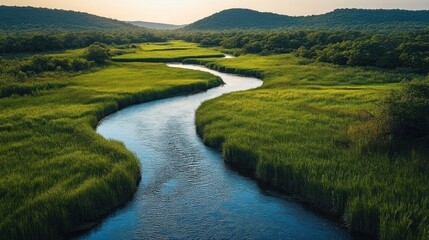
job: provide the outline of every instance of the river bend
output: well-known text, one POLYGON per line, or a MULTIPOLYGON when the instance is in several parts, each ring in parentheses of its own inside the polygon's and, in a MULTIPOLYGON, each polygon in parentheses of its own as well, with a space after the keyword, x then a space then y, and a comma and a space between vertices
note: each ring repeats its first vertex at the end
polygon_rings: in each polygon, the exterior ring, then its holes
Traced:
POLYGON ((293 200, 273 194, 260 188, 254 180, 239 175, 225 166, 221 154, 205 146, 196 133, 194 118, 196 109, 203 102, 229 92, 252 89, 263 85, 261 80, 217 72, 200 66, 176 64, 169 64, 169 66, 209 72, 222 78, 226 84, 201 93, 165 99, 132 106, 106 117, 98 126, 97 132, 106 138, 122 141, 130 151, 134 152, 142 164, 142 180, 134 197, 128 204, 104 219, 100 225, 84 235, 80 239, 350 239, 349 234, 343 229, 339 228, 332 222, 309 211, 293 200))

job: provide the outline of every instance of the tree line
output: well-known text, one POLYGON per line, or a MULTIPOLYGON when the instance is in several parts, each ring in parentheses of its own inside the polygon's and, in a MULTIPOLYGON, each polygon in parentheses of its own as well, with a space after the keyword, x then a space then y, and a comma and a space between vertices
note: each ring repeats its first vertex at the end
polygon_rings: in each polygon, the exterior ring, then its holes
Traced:
POLYGON ((369 66, 390 69, 405 68, 414 72, 421 73, 429 73, 429 31, 420 31, 404 33, 378 34, 353 31, 284 31, 262 32, 215 32, 177 33, 175 37, 188 41, 197 43, 207 46, 220 46, 227 49, 232 49, 238 54, 245 53, 267 55, 272 54, 289 53, 293 52, 298 56, 312 59, 323 62, 327 62, 341 65, 358 66, 369 66))
MULTIPOLYGON (((322 31, 289 31, 285 32, 216 32, 182 33, 174 37, 208 46, 220 46, 236 54, 257 54, 264 55, 288 53, 318 61, 351 66, 367 66, 388 69, 401 69, 422 74, 429 74, 429 31, 422 31, 405 33, 375 34, 352 31, 347 32, 341 31, 326 32, 322 31)), ((429 134, 429 77, 427 80, 404 83, 401 88, 391 93, 383 102, 383 115, 380 119, 383 125, 389 126, 389 130, 392 135, 401 138, 408 138, 426 139, 429 134)))
POLYGON ((38 52, 80 48, 86 47, 95 42, 107 44, 125 44, 143 42, 159 42, 174 38, 197 43, 204 46, 220 46, 227 49, 231 49, 237 54, 245 53, 267 55, 271 54, 294 53, 299 56, 319 61, 342 65, 357 66, 369 66, 390 69, 404 68, 419 73, 429 73, 429 31, 420 31, 404 33, 379 34, 354 31, 275 31, 269 32, 265 31, 241 32, 161 32, 142 30, 127 30, 122 31, 76 32, 52 33, 13 33, 0 35, 0 53, 38 52))
POLYGON ((112 54, 108 46, 97 42, 92 44, 86 49, 82 55, 74 56, 54 56, 39 54, 34 55, 28 58, 7 60, 0 58, 0 73, 5 79, 5 75, 12 76, 12 79, 21 82, 25 82, 28 78, 32 78, 41 73, 46 72, 55 71, 59 72, 63 71, 70 72, 76 72, 86 70, 97 65, 103 65, 111 58, 112 54))
POLYGON ((136 30, 104 31, 65 32, 55 33, 44 33, 40 32, 26 33, 6 33, 0 34, 0 54, 30 52, 54 51, 56 50, 73 49, 86 47, 95 42, 107 44, 125 44, 141 42, 155 42, 166 41, 165 37, 157 33, 145 30, 140 29, 136 30))

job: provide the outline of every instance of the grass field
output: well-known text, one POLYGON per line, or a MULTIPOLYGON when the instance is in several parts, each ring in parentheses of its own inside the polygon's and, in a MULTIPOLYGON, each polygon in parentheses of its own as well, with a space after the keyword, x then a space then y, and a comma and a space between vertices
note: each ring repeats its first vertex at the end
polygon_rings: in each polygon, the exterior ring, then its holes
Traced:
POLYGON ((129 62, 179 62, 185 59, 190 58, 198 58, 219 57, 223 57, 224 55, 218 51, 211 49, 207 48, 203 48, 197 47, 194 43, 190 43, 179 41, 172 41, 172 42, 152 44, 139 44, 140 49, 135 50, 134 52, 117 56, 113 58, 114 61, 129 62))
POLYGON ((16 88, 9 88, 8 91, 18 91, 14 94, 0 99, 0 234, 2 239, 55 239, 62 238, 85 222, 100 217, 128 200, 136 189, 141 175, 141 171, 138 160, 119 142, 105 140, 94 131, 99 119, 119 109, 133 104, 196 91, 201 91, 221 84, 221 80, 207 73, 171 68, 161 63, 110 63, 108 66, 94 69, 90 72, 65 75, 60 79, 55 79, 55 73, 47 73, 27 83, 15 83, 16 88))
MULTIPOLYGON (((389 91, 400 87, 400 82, 425 78, 411 73, 335 66, 295 57, 291 54, 267 56, 246 55, 233 59, 194 59, 200 57, 221 56, 220 52, 212 49, 199 48, 194 44, 175 41, 170 43, 142 44, 137 48, 126 48, 125 54, 114 57, 114 62, 104 67, 97 67, 86 71, 67 74, 47 72, 28 82, 22 83, 0 79, 0 174, 0 233, 3 238, 28 239, 56 239, 77 228, 83 223, 101 216, 127 200, 136 189, 141 173, 137 159, 119 142, 105 140, 93 131, 99 120, 110 113, 133 104, 195 91, 199 91, 221 84, 218 78, 205 73, 167 67, 161 63, 148 63, 148 61, 162 62, 179 61, 190 56, 186 62, 204 64, 217 70, 264 78, 264 87, 251 91, 232 93, 204 103, 197 112, 197 127, 206 144, 222 150, 226 162, 242 170, 249 171, 262 181, 294 194, 300 198, 344 219, 352 229, 383 239, 429 239, 429 158, 426 146, 404 144, 393 148, 386 139, 378 135, 379 104, 389 91)), ((80 49, 46 54, 57 57, 80 56, 85 50, 80 49)))
POLYGON ((264 79, 264 87, 254 90, 229 94, 204 103, 197 112, 196 122, 199 133, 203 136, 205 143, 222 151, 226 162, 239 169, 249 171, 258 179, 291 193, 331 213, 342 217, 352 230, 362 232, 381 239, 429 239, 429 158, 427 146, 414 145, 410 146, 402 145, 392 147, 388 141, 378 134, 377 120, 381 101, 391 89, 399 88, 399 81, 425 78, 422 76, 406 73, 383 71, 372 69, 341 67, 328 64, 316 63, 287 54, 266 57, 247 55, 234 59, 189 60, 188 62, 197 62, 222 71, 260 76, 264 79))

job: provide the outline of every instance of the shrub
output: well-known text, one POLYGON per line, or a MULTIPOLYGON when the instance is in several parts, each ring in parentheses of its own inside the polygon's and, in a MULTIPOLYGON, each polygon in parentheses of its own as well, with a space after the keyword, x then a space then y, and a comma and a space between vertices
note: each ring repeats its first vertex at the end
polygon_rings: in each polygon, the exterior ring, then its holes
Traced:
POLYGON ((35 55, 30 59, 22 61, 19 65, 12 70, 17 76, 20 71, 28 75, 32 73, 36 74, 48 71, 79 71, 88 69, 92 67, 94 62, 87 60, 83 58, 75 58, 69 57, 65 58, 45 56, 41 55, 35 55))
POLYGON ((93 61, 98 64, 103 64, 108 60, 110 59, 110 53, 108 48, 106 45, 98 43, 93 43, 95 44, 90 45, 87 50, 85 54, 85 58, 89 61, 93 61))
POLYGON ((429 80, 416 81, 405 84, 400 90, 393 91, 388 97, 386 101, 386 111, 389 123, 392 133, 397 136, 404 137, 421 138, 429 135, 429 80))
POLYGON ((79 71, 83 70, 88 69, 93 65, 93 62, 90 62, 85 59, 81 58, 76 58, 71 61, 71 70, 75 71, 79 71))
POLYGON ((27 80, 27 75, 23 72, 21 71, 20 70, 16 76, 16 78, 17 78, 19 82, 25 82, 26 78, 27 80))

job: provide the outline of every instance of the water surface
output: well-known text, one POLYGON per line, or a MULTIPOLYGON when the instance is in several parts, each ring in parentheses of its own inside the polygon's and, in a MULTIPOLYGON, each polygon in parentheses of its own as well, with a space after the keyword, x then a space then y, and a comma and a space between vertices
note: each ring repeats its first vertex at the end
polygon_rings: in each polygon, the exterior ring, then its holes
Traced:
POLYGON ((122 141, 130 151, 134 152, 142 163, 142 179, 134 198, 123 208, 106 218, 98 227, 80 238, 85 239, 350 239, 349 234, 331 222, 309 211, 294 201, 283 197, 274 196, 260 188, 253 180, 242 176, 231 170, 225 165, 220 154, 204 145, 196 133, 194 121, 195 111, 202 102, 229 92, 255 88, 263 84, 260 80, 216 72, 199 66, 174 64, 168 66, 205 71, 221 77, 226 85, 197 94, 160 100, 129 107, 104 119, 97 128, 97 132, 107 138, 122 141))

